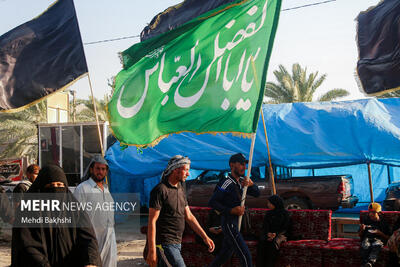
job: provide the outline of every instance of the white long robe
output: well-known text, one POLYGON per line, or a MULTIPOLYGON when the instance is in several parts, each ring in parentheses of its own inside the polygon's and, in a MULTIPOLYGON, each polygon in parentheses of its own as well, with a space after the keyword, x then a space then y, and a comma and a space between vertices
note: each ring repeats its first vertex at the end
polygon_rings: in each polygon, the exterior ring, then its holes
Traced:
POLYGON ((90 178, 78 185, 74 192, 74 195, 80 203, 92 203, 92 209, 88 213, 94 228, 99 247, 99 250, 103 267, 117 267, 117 247, 114 226, 114 213, 112 210, 106 211, 96 208, 100 205, 106 204, 114 202, 114 201, 106 184, 103 191, 92 178, 90 178))

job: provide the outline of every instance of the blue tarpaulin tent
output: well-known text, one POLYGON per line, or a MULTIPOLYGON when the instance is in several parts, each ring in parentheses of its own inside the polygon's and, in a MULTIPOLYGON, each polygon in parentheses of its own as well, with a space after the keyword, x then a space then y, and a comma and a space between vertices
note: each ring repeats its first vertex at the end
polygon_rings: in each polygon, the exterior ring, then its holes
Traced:
MULTIPOLYGON (((371 162, 374 187, 376 199, 382 199, 384 190, 390 181, 400 180, 399 172, 397 166, 400 166, 400 98, 382 99, 373 98, 352 101, 334 102, 318 102, 263 105, 263 109, 268 135, 272 164, 298 169, 298 173, 311 173, 307 170, 314 169, 315 175, 332 174, 352 174, 356 185, 355 194, 363 201, 369 201, 368 176, 366 163, 371 162)), ((122 150, 118 142, 108 149, 106 155, 111 170, 111 191, 116 192, 141 192, 143 202, 147 201, 148 193, 157 182, 170 157, 177 154, 186 155, 192 160, 191 168, 200 170, 207 169, 222 170, 229 169, 228 162, 230 155, 241 152, 248 156, 251 140, 228 134, 207 134, 181 133, 166 138, 153 148, 138 150, 133 146, 122 150)), ((265 166, 268 162, 265 138, 262 122, 260 117, 254 152, 253 166, 265 166)))

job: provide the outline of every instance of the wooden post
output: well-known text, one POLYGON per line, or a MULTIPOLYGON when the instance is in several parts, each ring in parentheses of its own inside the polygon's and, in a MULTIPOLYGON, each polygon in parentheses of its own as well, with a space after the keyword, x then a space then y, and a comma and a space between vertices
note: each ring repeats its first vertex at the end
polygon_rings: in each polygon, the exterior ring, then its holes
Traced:
POLYGON ((367 164, 368 168, 369 184, 370 190, 370 194, 371 202, 374 202, 373 188, 372 183, 372 179, 371 170, 370 163, 368 160, 367 164))
POLYGON ((267 148, 268 156, 269 165, 269 169, 270 179, 272 187, 272 192, 274 196, 276 193, 276 188, 274 178, 270 153, 268 138, 267 134, 266 125, 264 117, 262 108, 261 107, 261 112, 263 123, 265 136, 267 148))
MULTIPOLYGON (((88 79, 91 92, 92 100, 93 105, 95 114, 96 121, 98 133, 99 142, 100 142, 101 153, 104 158, 105 153, 103 145, 103 142, 101 136, 101 132, 98 117, 96 105, 93 92, 90 76, 88 71, 88 79)), ((108 183, 108 179, 106 175, 105 180, 107 185, 108 183)))
MULTIPOLYGON (((261 113, 263 122, 264 130, 266 141, 268 155, 269 163, 269 169, 271 182, 272 188, 272 193, 275 194, 276 194, 276 190, 273 172, 270 154, 269 145, 267 134, 266 126, 262 108, 262 105, 261 108, 261 113)), ((258 78, 256 74, 256 69, 254 61, 253 56, 251 56, 251 60, 253 71, 255 81, 258 83, 258 78)), ((239 228, 240 230, 240 227, 239 228)))
POLYGON ((88 74, 88 78, 90 90, 91 91, 92 101, 94 109, 96 121, 98 131, 98 135, 101 149, 101 153, 103 157, 104 155, 103 143, 102 141, 100 127, 98 118, 96 105, 93 92, 91 81, 89 73, 88 74))

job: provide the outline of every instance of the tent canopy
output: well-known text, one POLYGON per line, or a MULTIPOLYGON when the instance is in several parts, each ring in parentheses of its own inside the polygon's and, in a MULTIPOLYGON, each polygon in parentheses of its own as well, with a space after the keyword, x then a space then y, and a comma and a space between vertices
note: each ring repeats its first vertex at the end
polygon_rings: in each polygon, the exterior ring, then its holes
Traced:
MULTIPOLYGON (((272 163, 276 165, 294 168, 324 168, 360 164, 368 162, 396 166, 400 166, 400 99, 396 98, 386 99, 378 99, 373 98, 352 101, 334 102, 318 102, 263 105, 272 163)), ((157 146, 140 151, 133 147, 122 150, 118 142, 108 149, 106 155, 113 178, 118 179, 118 183, 124 179, 134 179, 136 189, 140 181, 142 189, 145 178, 159 177, 171 157, 178 154, 187 156, 192 160, 191 168, 200 170, 205 169, 224 170, 229 169, 228 160, 231 155, 240 152, 248 156, 250 148, 251 139, 243 138, 227 134, 219 134, 215 135, 207 134, 182 133, 173 135, 161 141, 157 146)), ((260 117, 257 133, 253 161, 253 166, 265 166, 268 161, 266 144, 263 125, 260 117)), ((130 186, 123 185, 124 190, 130 186)), ((366 176, 365 183, 369 184, 366 176)))
MULTIPOLYGON (((299 103, 268 105, 263 105, 263 110, 266 121, 272 164, 295 168, 319 168, 343 165, 350 165, 368 162, 400 166, 400 99, 396 98, 389 99, 365 99, 353 101, 335 102, 299 103)), ((219 134, 215 135, 207 134, 182 133, 173 135, 163 140, 156 147, 139 150, 132 146, 122 151, 118 142, 108 149, 106 156, 111 168, 129 173, 139 178, 150 177, 161 173, 166 166, 169 158, 177 154, 188 156, 192 161, 191 167, 195 169, 206 169, 223 170, 229 168, 228 163, 229 157, 233 154, 241 152, 248 156, 251 140, 227 134, 219 134)), ((268 162, 265 138, 262 122, 260 118, 257 134, 253 162, 254 166, 263 166, 268 162)))

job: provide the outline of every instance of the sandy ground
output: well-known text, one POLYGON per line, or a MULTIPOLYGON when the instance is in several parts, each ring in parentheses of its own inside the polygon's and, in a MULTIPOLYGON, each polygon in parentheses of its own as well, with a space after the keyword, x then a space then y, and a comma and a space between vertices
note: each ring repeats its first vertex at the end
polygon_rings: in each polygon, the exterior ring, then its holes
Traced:
MULTIPOLYGON (((118 251, 118 267, 137 266, 148 266, 143 259, 142 255, 143 249, 145 245, 145 236, 140 233, 140 226, 146 223, 139 220, 141 219, 135 218, 128 222, 122 223, 117 224, 115 228, 116 230, 117 245, 118 251)), ((1 225, 3 226, 0 232, 0 267, 5 267, 11 265, 11 231, 10 227, 6 225, 1 225)))

